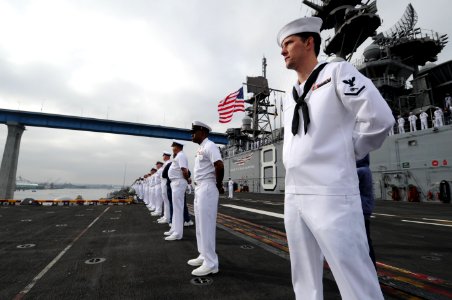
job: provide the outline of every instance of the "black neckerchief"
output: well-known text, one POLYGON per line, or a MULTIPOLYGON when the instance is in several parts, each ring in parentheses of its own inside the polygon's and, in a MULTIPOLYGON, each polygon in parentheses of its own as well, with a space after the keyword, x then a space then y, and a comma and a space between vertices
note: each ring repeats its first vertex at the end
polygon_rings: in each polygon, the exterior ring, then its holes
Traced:
POLYGON ((310 121, 309 112, 308 106, 304 99, 311 88, 313 84, 317 78, 321 70, 325 67, 327 63, 323 63, 316 68, 312 72, 306 81, 303 90, 303 95, 299 96, 295 87, 293 87, 293 97, 296 104, 294 110, 294 114, 292 122, 292 132, 294 136, 298 133, 299 123, 299 115, 298 111, 301 106, 302 111, 304 127, 304 132, 306 135, 310 121))

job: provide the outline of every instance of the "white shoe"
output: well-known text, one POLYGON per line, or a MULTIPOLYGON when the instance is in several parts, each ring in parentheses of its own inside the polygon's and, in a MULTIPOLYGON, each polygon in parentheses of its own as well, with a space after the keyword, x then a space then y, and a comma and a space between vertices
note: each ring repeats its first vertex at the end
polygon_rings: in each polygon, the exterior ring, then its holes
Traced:
POLYGON ((187 261, 187 264, 193 266, 198 267, 202 265, 204 261, 204 259, 197 257, 199 258, 192 259, 187 261))
POLYGON ((173 232, 171 231, 166 231, 168 232, 164 232, 165 237, 166 236, 169 236, 173 234, 173 232))
POLYGON ((151 216, 159 216, 162 214, 158 212, 153 212, 152 211, 151 216))
POLYGON ((193 270, 191 274, 195 276, 204 276, 210 274, 214 274, 218 273, 219 270, 218 267, 207 267, 203 265, 198 268, 194 270, 193 270))
POLYGON ((167 223, 167 219, 163 217, 159 219, 156 221, 160 224, 167 223))
POLYGON ((187 222, 184 222, 184 226, 187 227, 195 225, 193 224, 195 223, 191 220, 187 222))
POLYGON ((178 238, 176 235, 172 234, 172 235, 166 237, 165 240, 170 241, 180 240, 182 238, 178 238))

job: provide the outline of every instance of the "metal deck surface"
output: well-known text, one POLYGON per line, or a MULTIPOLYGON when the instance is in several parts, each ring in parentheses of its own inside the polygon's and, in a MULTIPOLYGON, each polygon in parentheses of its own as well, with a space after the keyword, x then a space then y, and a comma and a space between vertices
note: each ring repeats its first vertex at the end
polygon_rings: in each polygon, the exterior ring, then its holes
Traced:
MULTIPOLYGON (((294 299, 290 277, 290 270, 283 221, 283 196, 262 194, 242 193, 229 200, 222 196, 219 209, 217 237, 217 251, 220 261, 220 273, 193 282, 192 267, 186 264, 186 260, 197 257, 195 227, 185 227, 184 238, 180 241, 165 242, 163 234, 169 226, 156 223, 156 217, 151 217, 144 205, 52 206, 0 206, 0 299, 294 299)), ((386 299, 452 299, 452 205, 436 203, 401 203, 385 201, 377 203, 371 224, 372 236, 377 257, 379 278, 386 299)), ((325 299, 341 299, 334 280, 326 264, 324 280, 325 299)))

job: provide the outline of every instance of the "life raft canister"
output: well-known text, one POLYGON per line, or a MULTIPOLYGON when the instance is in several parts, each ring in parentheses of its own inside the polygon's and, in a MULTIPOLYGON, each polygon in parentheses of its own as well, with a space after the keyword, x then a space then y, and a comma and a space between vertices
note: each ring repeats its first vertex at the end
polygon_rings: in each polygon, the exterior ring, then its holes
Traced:
POLYGON ((408 189, 408 193, 407 198, 409 202, 418 202, 420 201, 419 197, 419 193, 416 186, 412 185, 409 185, 408 189))
POLYGON ((428 191, 427 196, 428 201, 429 200, 433 200, 433 193, 430 191, 428 191))

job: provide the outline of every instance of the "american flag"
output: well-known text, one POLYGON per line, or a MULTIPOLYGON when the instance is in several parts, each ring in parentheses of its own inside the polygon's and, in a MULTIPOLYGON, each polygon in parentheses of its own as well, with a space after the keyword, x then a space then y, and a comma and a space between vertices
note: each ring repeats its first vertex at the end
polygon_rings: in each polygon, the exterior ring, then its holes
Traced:
POLYGON ((234 112, 243 112, 245 111, 243 95, 243 87, 238 90, 228 95, 218 104, 219 122, 222 123, 227 123, 231 121, 234 112))

